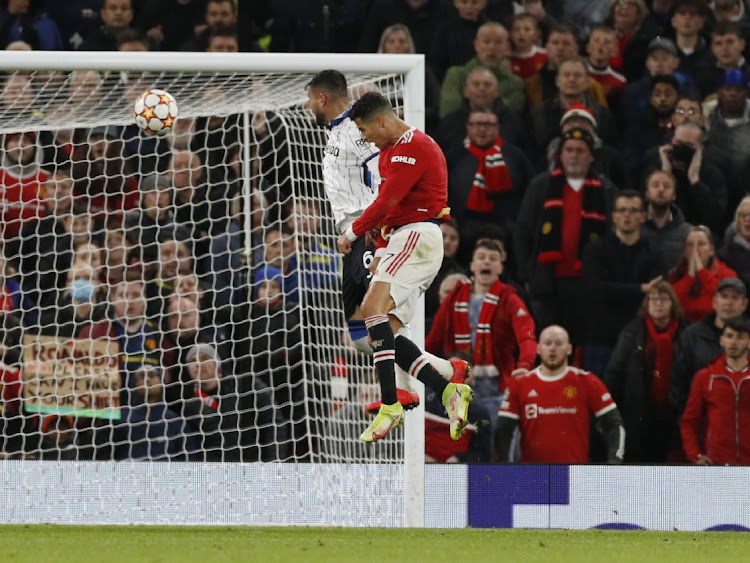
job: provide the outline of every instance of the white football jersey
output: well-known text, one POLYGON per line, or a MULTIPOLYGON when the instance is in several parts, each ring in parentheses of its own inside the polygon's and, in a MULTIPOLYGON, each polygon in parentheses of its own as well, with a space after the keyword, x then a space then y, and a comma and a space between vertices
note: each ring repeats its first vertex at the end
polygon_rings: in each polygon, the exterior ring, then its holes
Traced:
POLYGON ((378 166, 378 149, 372 144, 364 141, 356 125, 348 116, 349 109, 331 122, 323 160, 323 175, 325 190, 331 206, 338 233, 344 232, 376 198, 380 181, 378 166))

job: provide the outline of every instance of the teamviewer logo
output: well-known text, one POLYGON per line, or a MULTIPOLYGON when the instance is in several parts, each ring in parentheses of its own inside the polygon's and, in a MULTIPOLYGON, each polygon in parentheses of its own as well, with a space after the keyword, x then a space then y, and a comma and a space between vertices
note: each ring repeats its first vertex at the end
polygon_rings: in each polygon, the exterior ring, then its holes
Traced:
POLYGON ((527 420, 529 419, 533 419, 537 418, 538 413, 537 404, 533 403, 525 405, 525 415, 527 420))

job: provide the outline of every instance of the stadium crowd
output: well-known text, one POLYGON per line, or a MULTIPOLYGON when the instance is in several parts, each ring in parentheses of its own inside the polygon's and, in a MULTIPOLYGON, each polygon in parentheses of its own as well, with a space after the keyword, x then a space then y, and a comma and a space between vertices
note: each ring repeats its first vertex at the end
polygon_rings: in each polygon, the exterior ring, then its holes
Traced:
MULTIPOLYGON (((517 460, 506 419, 519 420, 521 461, 621 461, 593 434, 578 431, 574 460, 556 445, 546 451, 526 435, 565 412, 584 428, 617 405, 625 427, 625 463, 750 463, 750 437, 741 421, 750 411, 750 399, 742 386, 748 374, 747 285, 750 281, 750 65, 750 6, 743 0, 522 0, 363 0, 236 2, 229 0, 6 0, 0 3, 0 48, 30 50, 425 53, 426 128, 442 148, 448 164, 451 219, 441 225, 446 259, 426 297, 427 351, 472 360, 475 395, 472 430, 460 442, 450 443, 441 406, 428 396, 427 460, 477 462, 517 460), (556 345, 573 368, 595 374, 579 391, 540 374, 568 367, 557 363, 556 345), (525 392, 549 397, 530 408, 525 392)), ((4 455, 74 459, 164 459, 265 460, 309 457, 310 405, 304 405, 302 362, 315 366, 319 349, 301 346, 315 327, 339 337, 320 315, 336 296, 338 256, 323 242, 325 205, 312 193, 292 198, 288 149, 279 117, 265 111, 252 118, 253 171, 242 170, 238 116, 178 120, 175 133, 162 139, 144 138, 134 126, 48 131, 33 105, 39 77, 15 73, 4 76, 1 99, 4 115, 23 114, 39 128, 3 136, 0 167, 3 206, 2 383, 4 455), (23 339, 33 336, 115 340, 120 346, 122 420, 29 414, 22 406, 23 339), (245 257, 240 178, 252 174, 252 256, 245 257)), ((63 79, 71 104, 107 88, 129 103, 134 93, 124 77, 77 70, 63 79)), ((322 385, 330 373, 312 379, 322 385)))

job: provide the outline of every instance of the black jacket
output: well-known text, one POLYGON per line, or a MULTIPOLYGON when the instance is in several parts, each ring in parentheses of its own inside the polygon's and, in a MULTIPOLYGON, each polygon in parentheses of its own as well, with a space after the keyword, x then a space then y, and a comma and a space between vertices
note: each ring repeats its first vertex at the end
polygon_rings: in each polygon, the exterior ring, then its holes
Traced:
MULTIPOLYGON (((664 462, 667 449, 675 447, 679 444, 677 420, 673 413, 657 413, 652 409, 650 399, 651 394, 652 374, 646 373, 644 354, 647 331, 645 319, 635 318, 621 332, 610 360, 602 379, 617 405, 622 415, 626 432, 625 461, 637 463, 664 462)), ((675 335, 675 340, 679 338, 689 324, 682 320, 675 335)))
POLYGON ((582 262, 582 274, 592 306, 592 313, 589 317, 588 343, 605 344, 614 345, 623 327, 635 316, 644 296, 640 284, 647 283, 660 275, 666 275, 667 270, 662 253, 647 240, 641 238, 634 244, 629 246, 625 244, 612 232, 605 237, 589 244, 584 251, 582 262))
POLYGON ((720 355, 723 351, 719 341, 722 330, 715 325, 716 313, 711 313, 699 322, 688 327, 682 334, 679 340, 675 355, 669 391, 669 399, 670 405, 679 415, 683 414, 694 376, 697 372, 707 366, 720 355))

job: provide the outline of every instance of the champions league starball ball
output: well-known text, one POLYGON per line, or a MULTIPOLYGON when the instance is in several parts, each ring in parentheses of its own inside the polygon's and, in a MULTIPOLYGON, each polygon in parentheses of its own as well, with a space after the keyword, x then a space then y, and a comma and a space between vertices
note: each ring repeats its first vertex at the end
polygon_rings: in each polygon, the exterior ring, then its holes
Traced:
POLYGON ((166 91, 158 89, 152 89, 143 93, 136 101, 134 107, 134 116, 135 122, 140 129, 149 134, 160 136, 165 135, 172 127, 177 118, 179 112, 175 98, 166 91))

